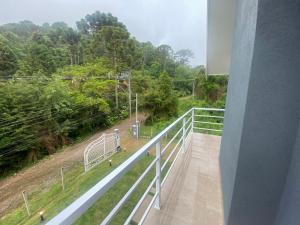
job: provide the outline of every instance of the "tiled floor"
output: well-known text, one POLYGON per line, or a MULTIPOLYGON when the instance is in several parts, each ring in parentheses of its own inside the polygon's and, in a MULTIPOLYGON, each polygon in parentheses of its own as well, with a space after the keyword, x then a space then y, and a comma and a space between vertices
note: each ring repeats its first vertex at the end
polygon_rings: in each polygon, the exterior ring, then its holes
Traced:
POLYGON ((202 134, 198 134, 194 133, 188 151, 180 156, 174 166, 162 190, 162 206, 161 210, 151 209, 149 214, 145 222, 146 225, 223 225, 223 216, 222 197, 220 181, 219 164, 219 150, 221 139, 221 137, 217 136, 202 134))

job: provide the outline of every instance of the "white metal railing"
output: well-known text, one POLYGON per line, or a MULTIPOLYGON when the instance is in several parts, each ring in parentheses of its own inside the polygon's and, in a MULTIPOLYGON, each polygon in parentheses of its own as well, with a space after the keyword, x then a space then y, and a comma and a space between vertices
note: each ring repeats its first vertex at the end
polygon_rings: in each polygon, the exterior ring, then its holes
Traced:
POLYGON ((98 138, 89 144, 86 148, 84 152, 84 164, 85 172, 86 172, 106 159, 111 156, 117 151, 120 146, 120 139, 118 130, 114 130, 116 131, 113 133, 107 134, 103 134, 98 138))
POLYGON ((161 189, 180 154, 179 153, 184 153, 189 149, 189 145, 191 142, 193 132, 199 130, 203 132, 220 132, 221 128, 215 130, 214 126, 221 126, 224 116, 223 117, 224 109, 192 108, 185 113, 170 125, 157 135, 119 166, 61 212, 46 224, 49 225, 61 225, 72 224, 78 218, 111 187, 136 163, 154 147, 155 147, 155 157, 142 174, 131 187, 110 212, 102 222, 101 225, 104 225, 109 223, 135 190, 141 182, 149 173, 155 167, 156 174, 126 220, 124 224, 128 225, 150 191, 155 186, 155 193, 152 199, 141 218, 138 224, 143 224, 152 206, 158 209, 161 207, 161 189), (161 175, 163 170, 166 169, 168 164, 170 164, 170 159, 175 156, 164 177, 161 175), (205 121, 198 118, 200 118, 209 118, 205 121), (167 144, 164 138, 168 135, 167 144), (166 160, 162 160, 162 156, 166 156, 166 160), (200 124, 201 124, 202 121, 203 126, 194 126, 200 124))
POLYGON ((210 108, 194 108, 194 122, 193 120, 194 127, 193 127, 195 131, 208 133, 211 134, 221 134, 223 130, 223 126, 224 114, 225 110, 224 109, 210 108))

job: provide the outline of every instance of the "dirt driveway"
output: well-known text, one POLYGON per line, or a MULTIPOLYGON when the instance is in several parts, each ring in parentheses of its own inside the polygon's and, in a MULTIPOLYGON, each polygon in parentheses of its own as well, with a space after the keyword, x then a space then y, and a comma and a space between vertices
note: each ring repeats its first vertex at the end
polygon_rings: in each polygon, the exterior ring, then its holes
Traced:
MULTIPOLYGON (((122 148, 127 149, 135 149, 139 147, 147 141, 143 140, 136 140, 133 138, 128 137, 128 131, 130 127, 135 121, 134 115, 131 119, 127 119, 120 122, 114 126, 110 128, 97 133, 88 138, 80 143, 72 145, 67 147, 62 151, 52 155, 49 158, 42 160, 35 165, 21 171, 15 175, 7 178, 0 181, 0 218, 6 214, 9 211, 14 208, 22 202, 21 192, 24 190, 29 190, 35 188, 40 188, 40 185, 51 180, 51 177, 56 177, 58 173, 58 169, 62 167, 70 165, 74 163, 79 163, 83 161, 83 152, 86 146, 92 141, 99 137, 103 133, 111 133, 114 129, 118 128, 121 133, 121 144, 122 148), (126 136, 127 134, 127 138, 122 138, 122 136, 126 136)), ((139 121, 144 121, 145 117, 142 113, 138 117, 139 121)))

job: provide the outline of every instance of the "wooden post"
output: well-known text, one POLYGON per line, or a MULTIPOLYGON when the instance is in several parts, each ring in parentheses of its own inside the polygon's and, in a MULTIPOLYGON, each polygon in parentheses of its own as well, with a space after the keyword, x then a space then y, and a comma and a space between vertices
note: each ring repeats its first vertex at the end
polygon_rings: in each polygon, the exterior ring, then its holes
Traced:
POLYGON ((22 194, 25 204, 25 205, 27 212, 28 216, 30 216, 30 211, 28 202, 27 195, 26 191, 23 191, 22 194))
POLYGON ((64 179, 63 167, 62 166, 60 173, 61 171, 61 178, 62 186, 63 192, 65 190, 64 179))

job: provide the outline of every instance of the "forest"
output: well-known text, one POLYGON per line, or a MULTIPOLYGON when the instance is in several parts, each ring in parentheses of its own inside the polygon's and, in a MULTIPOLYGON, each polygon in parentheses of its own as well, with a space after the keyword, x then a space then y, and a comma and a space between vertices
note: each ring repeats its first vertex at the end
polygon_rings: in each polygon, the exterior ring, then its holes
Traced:
POLYGON ((102 128, 108 127, 129 116, 129 102, 128 98, 129 82, 133 94, 137 93, 140 97, 139 108, 147 114, 148 118, 146 122, 151 123, 156 121, 167 120, 178 115, 178 98, 193 95, 197 99, 202 100, 203 104, 224 107, 227 84, 227 76, 205 76, 205 67, 200 65, 192 68, 189 63, 194 54, 188 48, 175 51, 168 45, 155 46, 150 42, 140 42, 131 35, 124 24, 112 15, 98 11, 83 18, 76 23, 76 28, 72 28, 63 22, 57 22, 50 24, 37 25, 29 21, 7 24, 0 26, 0 177, 18 170, 46 156, 54 153, 59 149, 74 142, 79 138, 102 128))

